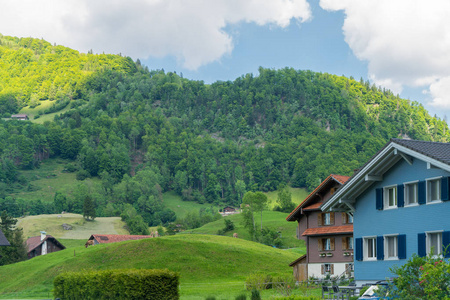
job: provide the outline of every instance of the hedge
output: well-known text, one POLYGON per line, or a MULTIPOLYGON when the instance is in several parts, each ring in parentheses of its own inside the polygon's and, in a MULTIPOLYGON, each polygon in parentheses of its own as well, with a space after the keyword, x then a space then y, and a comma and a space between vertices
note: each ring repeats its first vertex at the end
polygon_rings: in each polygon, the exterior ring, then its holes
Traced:
POLYGON ((179 279, 179 274, 168 270, 125 269, 118 269, 116 270, 73 272, 62 273, 54 278, 54 297, 66 300, 93 299, 179 299, 179 293, 178 289, 179 279))

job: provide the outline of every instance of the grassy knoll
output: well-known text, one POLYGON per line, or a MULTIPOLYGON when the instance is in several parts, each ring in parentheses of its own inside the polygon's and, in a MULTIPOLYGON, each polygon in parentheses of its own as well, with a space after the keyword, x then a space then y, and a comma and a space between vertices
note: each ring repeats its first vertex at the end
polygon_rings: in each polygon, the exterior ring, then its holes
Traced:
MULTIPOLYGON (((291 248, 300 248, 299 251, 304 253, 306 251, 304 242, 296 239, 296 222, 287 222, 286 219, 287 214, 273 211, 263 211, 263 226, 274 230, 280 233, 284 247, 291 248)), ((225 236, 232 236, 236 232, 241 239, 252 240, 247 230, 242 225, 242 221, 243 219, 241 213, 224 217, 232 220, 235 226, 235 230, 226 233, 225 236)), ((224 223, 223 219, 221 219, 207 224, 199 228, 187 231, 186 233, 211 234, 217 234, 217 230, 224 228, 224 223)), ((256 213, 255 216, 256 223, 259 229, 260 227, 260 214, 256 213)))
POLYGON ((59 239, 86 240, 94 233, 101 234, 129 234, 128 231, 123 228, 125 223, 121 221, 120 217, 101 217, 97 218, 93 221, 85 221, 81 214, 67 214, 55 215, 57 214, 47 215, 30 216, 23 218, 19 218, 18 226, 24 229, 24 238, 40 235, 40 231, 44 230, 49 234, 59 239), (63 230, 62 225, 65 223, 72 226, 72 230, 63 230))
MULTIPOLYGON (((56 159, 49 159, 44 161, 38 169, 28 170, 21 171, 21 174, 28 180, 31 190, 21 187, 16 188, 11 194, 12 196, 26 200, 35 200, 39 199, 46 202, 52 202, 56 191, 59 191, 66 195, 70 195, 78 182, 75 177, 76 173, 67 173, 63 172, 65 165, 71 161, 58 158, 56 159)), ((88 178, 82 182, 85 183, 90 184, 99 179, 93 178, 88 178)))
POLYGON ((219 236, 205 235, 177 235, 174 236, 111 244, 93 246, 88 248, 78 247, 34 258, 28 261, 0 267, 0 298, 31 298, 48 297, 52 284, 53 279, 57 274, 67 271, 98 270, 122 268, 167 269, 180 273, 180 292, 183 300, 205 299, 205 296, 214 295, 220 299, 231 299, 244 292, 244 282, 246 277, 255 272, 261 272, 274 275, 287 275, 292 274, 292 269, 287 265, 299 256, 294 253, 277 249, 240 239, 219 236))

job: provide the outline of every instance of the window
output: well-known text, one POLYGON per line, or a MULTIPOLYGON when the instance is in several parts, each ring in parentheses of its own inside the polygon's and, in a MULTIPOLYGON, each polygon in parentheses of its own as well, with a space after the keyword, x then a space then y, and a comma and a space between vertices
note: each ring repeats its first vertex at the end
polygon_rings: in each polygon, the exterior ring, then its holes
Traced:
POLYGON ((398 259, 398 238, 395 234, 395 236, 385 236, 384 239, 384 244, 385 242, 384 248, 385 254, 384 252, 385 259, 398 259))
POLYGON ((342 240, 342 249, 345 250, 353 250, 353 237, 343 237, 342 240))
POLYGON ((384 190, 384 208, 387 209, 392 208, 396 208, 397 206, 397 186, 391 186, 389 187, 385 187, 384 190))
POLYGON ((376 260, 377 256, 376 249, 376 237, 371 237, 369 238, 364 238, 364 260, 376 260))
POLYGON ((334 212, 329 212, 325 213, 319 213, 318 216, 318 225, 321 226, 325 226, 334 225, 334 212))
POLYGON ((427 203, 438 202, 440 202, 441 198, 440 196, 441 194, 441 189, 440 182, 441 182, 440 178, 432 178, 434 179, 429 179, 428 178, 426 187, 427 191, 427 203))
POLYGON ((351 250, 353 250, 353 237, 347 237, 347 248, 351 250))
POLYGON ((416 182, 412 183, 405 183, 404 186, 404 196, 405 201, 404 201, 406 206, 411 205, 417 205, 418 203, 418 183, 416 182))
POLYGON ((322 240, 323 242, 323 250, 328 251, 332 250, 331 249, 331 242, 330 238, 327 238, 322 240))
POLYGON ((323 225, 330 225, 331 223, 331 213, 327 213, 323 214, 323 225))
POLYGON ((321 270, 322 268, 322 275, 333 275, 334 273, 334 268, 333 264, 323 264, 321 270))
POLYGON ((442 232, 427 232, 426 235, 426 245, 427 255, 431 254, 432 255, 437 256, 442 254, 442 232))
POLYGON ((345 224, 352 224, 353 222, 353 216, 347 213, 342 213, 342 221, 343 219, 342 223, 345 224))
POLYGON ((334 251, 335 243, 334 238, 322 238, 318 240, 319 247, 319 251, 334 251))

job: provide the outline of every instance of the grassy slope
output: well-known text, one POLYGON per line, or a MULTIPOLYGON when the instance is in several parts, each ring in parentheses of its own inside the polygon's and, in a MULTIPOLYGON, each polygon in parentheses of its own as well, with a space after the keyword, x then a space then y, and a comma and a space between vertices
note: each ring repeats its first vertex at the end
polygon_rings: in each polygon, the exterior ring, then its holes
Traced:
POLYGON ((200 204, 196 202, 184 201, 181 198, 181 197, 174 192, 170 191, 172 192, 167 192, 163 194, 163 200, 166 206, 171 209, 175 212, 178 218, 184 218, 188 212, 194 211, 198 211, 202 208, 208 208, 213 206, 217 212, 221 209, 217 206, 209 204, 200 204))
POLYGON ((18 226, 24 229, 24 237, 26 238, 39 235, 41 230, 45 231, 58 239, 62 239, 81 240, 85 241, 93 234, 129 234, 128 231, 123 228, 125 223, 121 221, 120 217, 101 217, 97 218, 93 221, 85 221, 81 214, 64 214, 58 215, 54 214, 52 215, 46 215, 30 216, 19 219, 18 226), (63 230, 62 225, 65 223, 72 226, 72 230, 63 230))
POLYGON ((28 261, 0 267, 0 298, 13 298, 48 297, 48 292, 52 287, 53 278, 61 272, 70 271, 81 271, 86 269, 139 268, 166 268, 180 273, 180 292, 183 299, 204 299, 205 296, 214 294, 218 296, 228 295, 233 298, 244 291, 243 286, 245 278, 256 271, 274 275, 289 275, 292 271, 288 264, 299 256, 294 253, 277 249, 244 240, 218 236, 202 235, 179 235, 168 237, 103 245, 86 248, 78 247, 34 258, 28 261))
MULTIPOLYGON (((287 222, 285 218, 288 214, 274 211, 263 211, 263 226, 281 232, 281 235, 284 247, 293 248, 300 248, 299 251, 304 253, 306 251, 304 242, 296 239, 296 223, 292 222, 287 222)), ((242 214, 236 214, 225 217, 233 221, 235 226, 235 230, 226 233, 225 236, 232 236, 236 232, 241 239, 252 240, 247 230, 242 225, 242 214)), ((224 228, 224 221, 223 219, 207 224, 199 228, 187 231, 186 233, 211 234, 217 234, 217 230, 224 228)), ((260 223, 260 214, 255 214, 256 223, 259 229, 260 223)))
MULTIPOLYGON (((75 180, 76 173, 66 173, 62 172, 65 165, 72 161, 56 158, 58 159, 49 159, 42 163, 39 169, 21 171, 21 174, 24 175, 32 186, 36 187, 36 190, 28 191, 22 187, 20 189, 16 189, 11 195, 12 196, 26 200, 35 200, 40 199, 45 202, 52 202, 56 191, 59 191, 66 195, 70 195, 79 181, 75 180)), ((97 180, 97 178, 89 178, 82 182, 89 184, 97 180)))

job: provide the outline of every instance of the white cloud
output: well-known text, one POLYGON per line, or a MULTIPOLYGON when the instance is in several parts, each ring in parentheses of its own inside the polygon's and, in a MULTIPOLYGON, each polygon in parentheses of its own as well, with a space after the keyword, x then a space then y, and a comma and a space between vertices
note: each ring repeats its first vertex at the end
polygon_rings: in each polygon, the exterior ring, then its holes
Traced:
POLYGON ((177 0, 144 0, 140 1, 100 0, 93 1, 85 0, 70 1, 52 0, 23 0, 7 1, 0 7, 0 32, 5 35, 42 37, 46 40, 74 48, 84 52, 91 49, 95 52, 118 53, 144 59, 150 56, 161 57, 174 55, 185 68, 194 69, 219 59, 233 50, 233 38, 224 31, 225 26, 242 22, 253 22, 259 25, 271 25, 285 27, 289 25, 292 19, 303 22, 311 18, 310 7, 306 0, 177 0))
POLYGON ((429 93, 434 99, 432 103, 435 107, 450 108, 450 89, 444 86, 450 83, 450 2, 445 0, 364 0, 320 0, 321 7, 327 10, 343 10, 346 15, 343 28, 346 41, 356 56, 360 59, 368 62, 369 76, 376 84, 386 86, 399 94, 404 86, 419 87, 425 87, 430 89, 429 93))

